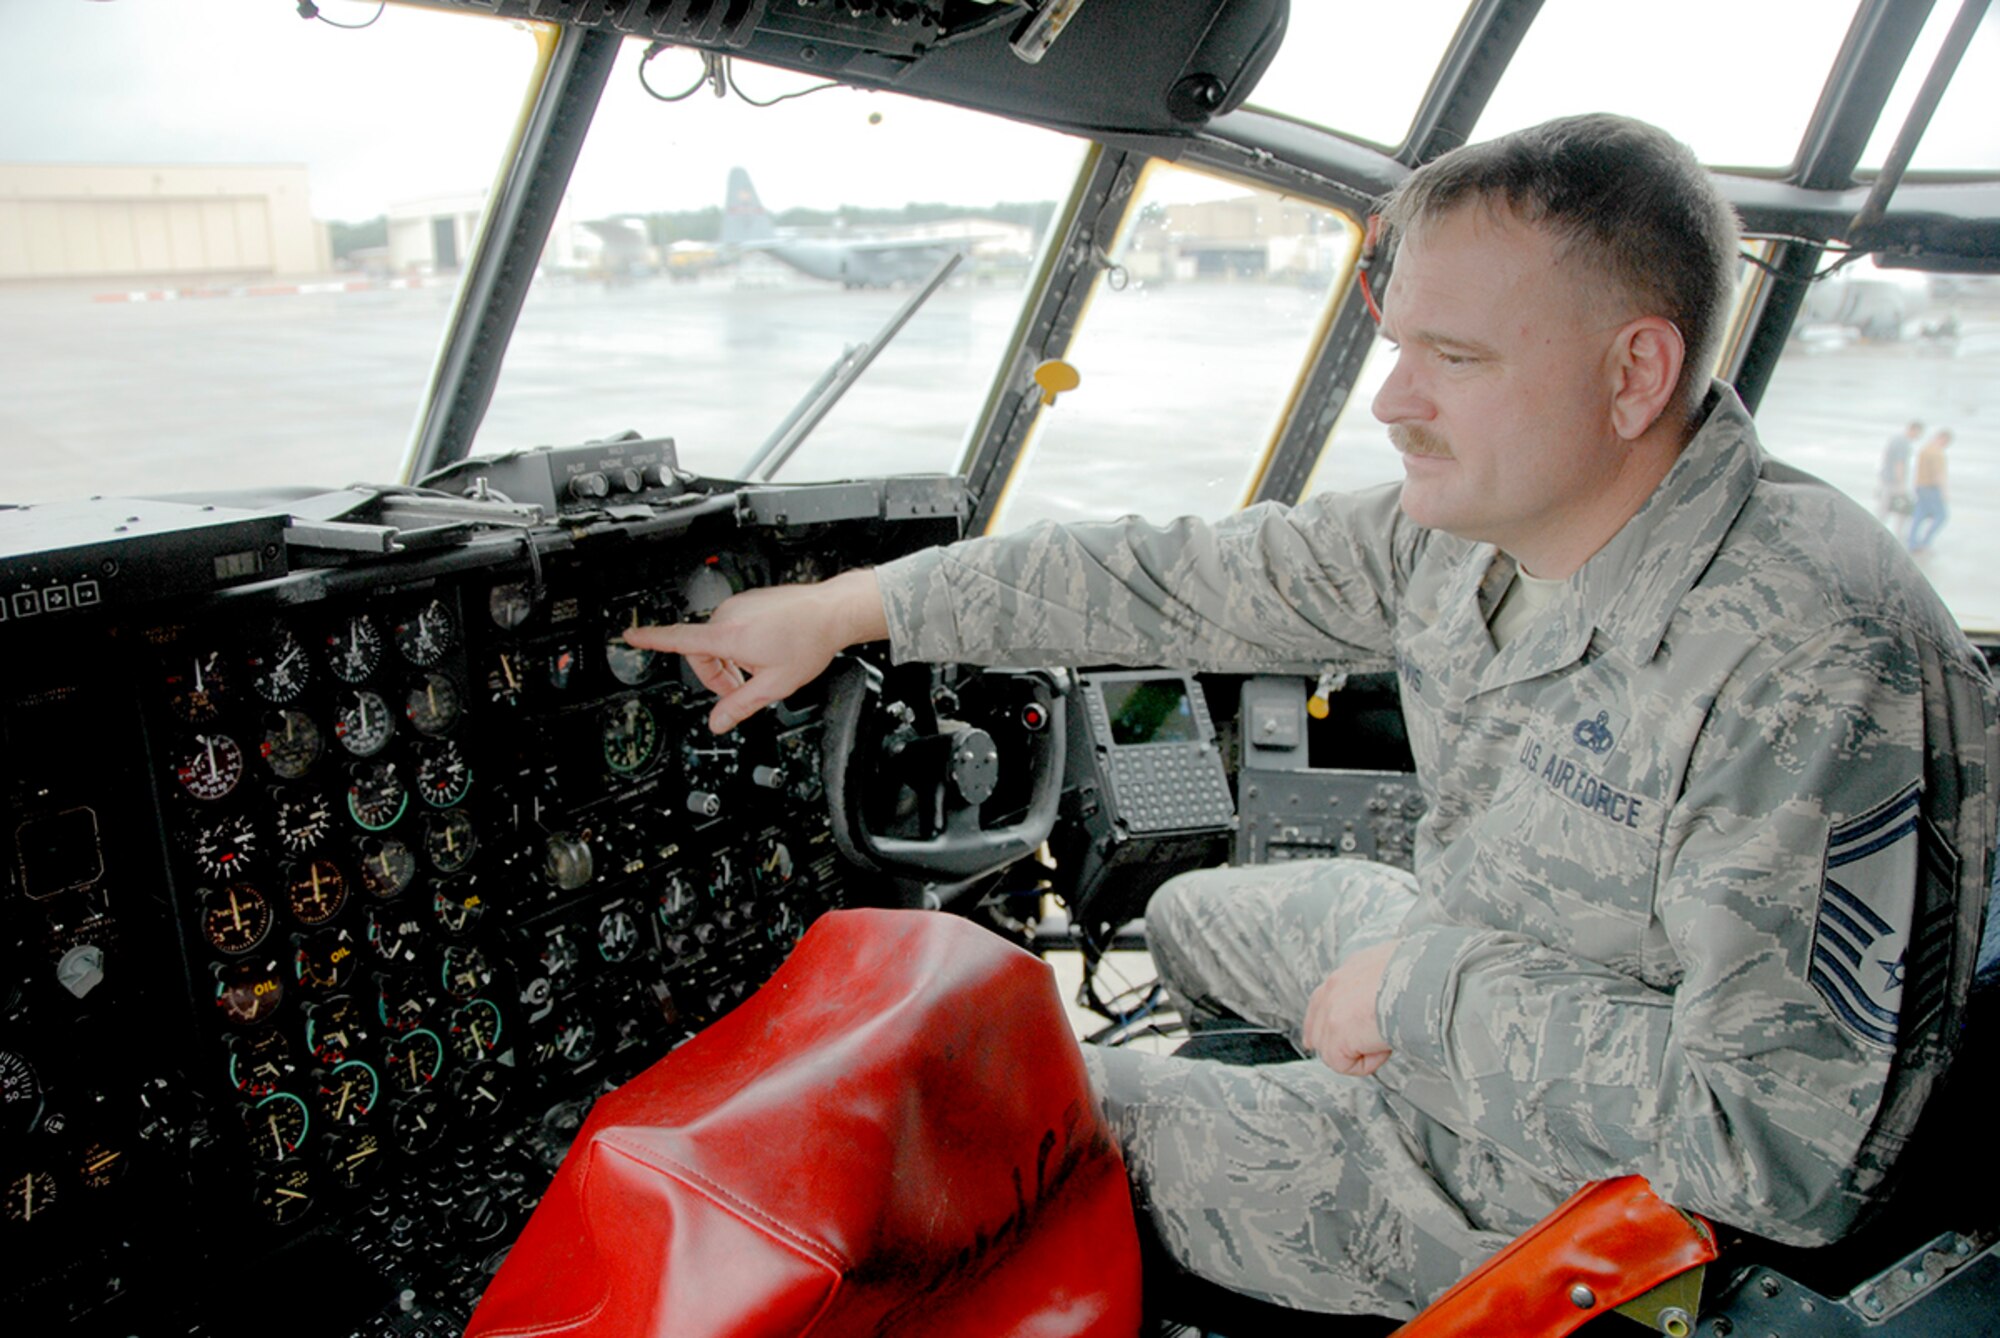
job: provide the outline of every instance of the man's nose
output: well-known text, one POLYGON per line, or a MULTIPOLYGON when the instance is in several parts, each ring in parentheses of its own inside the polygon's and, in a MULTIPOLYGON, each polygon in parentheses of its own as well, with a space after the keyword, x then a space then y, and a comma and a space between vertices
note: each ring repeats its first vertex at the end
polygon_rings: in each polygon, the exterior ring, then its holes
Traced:
POLYGON ((1427 419, 1430 415, 1430 406, 1417 391, 1412 374, 1402 353, 1393 354, 1396 359, 1389 376, 1378 390, 1371 403, 1371 411, 1379 421, 1388 424, 1427 419))

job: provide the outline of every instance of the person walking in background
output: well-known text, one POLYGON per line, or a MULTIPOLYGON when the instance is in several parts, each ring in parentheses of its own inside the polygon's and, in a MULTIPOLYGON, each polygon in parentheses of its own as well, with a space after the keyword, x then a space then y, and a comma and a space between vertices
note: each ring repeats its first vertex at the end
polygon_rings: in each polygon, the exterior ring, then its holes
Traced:
POLYGON ((1923 423, 1912 420, 1903 431, 1891 436, 1884 447, 1878 473, 1878 496, 1876 514, 1898 537, 1903 537, 1913 508, 1910 479, 1912 457, 1916 442, 1923 430, 1923 423))
POLYGON ((1914 475, 1914 503, 1907 540, 1909 550, 1913 555, 1927 553, 1932 541, 1947 519, 1945 451, 1952 439, 1951 431, 1940 429, 1916 452, 1914 475))

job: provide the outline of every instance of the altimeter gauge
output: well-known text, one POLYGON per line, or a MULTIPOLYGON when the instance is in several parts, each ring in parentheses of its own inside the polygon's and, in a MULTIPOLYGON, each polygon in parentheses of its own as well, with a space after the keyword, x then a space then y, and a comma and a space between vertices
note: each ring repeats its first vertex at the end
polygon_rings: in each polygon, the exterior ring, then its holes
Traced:
POLYGON ((367 615, 354 615, 345 620, 327 637, 326 644, 330 669, 341 681, 353 684, 361 682, 372 674, 381 662, 384 646, 382 635, 367 615))
POLYGON ((456 642, 456 620, 449 607, 441 599, 432 599, 409 617, 395 624, 392 630, 392 638, 400 655, 414 666, 428 668, 440 662, 456 642))

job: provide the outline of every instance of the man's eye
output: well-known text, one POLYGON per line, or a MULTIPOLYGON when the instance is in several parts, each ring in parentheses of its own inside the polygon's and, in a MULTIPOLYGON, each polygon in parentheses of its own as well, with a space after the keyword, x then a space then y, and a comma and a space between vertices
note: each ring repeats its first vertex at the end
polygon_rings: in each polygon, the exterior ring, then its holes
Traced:
POLYGON ((1439 362, 1448 367, 1460 367, 1472 365, 1478 360, 1468 355, 1452 353, 1439 350, 1434 355, 1439 362))

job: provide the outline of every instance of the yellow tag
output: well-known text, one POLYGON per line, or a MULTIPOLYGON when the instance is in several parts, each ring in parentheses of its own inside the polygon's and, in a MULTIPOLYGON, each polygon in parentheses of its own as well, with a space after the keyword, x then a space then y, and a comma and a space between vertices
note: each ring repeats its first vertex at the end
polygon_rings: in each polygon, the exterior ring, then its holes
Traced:
POLYGON ((1053 405, 1058 395, 1076 388, 1080 385, 1080 373, 1071 365, 1056 358, 1040 363, 1033 372, 1033 379, 1042 391, 1042 402, 1046 405, 1053 405))
POLYGON ((1326 697, 1318 695, 1309 697, 1306 710, 1313 719, 1322 720, 1328 717, 1330 710, 1330 706, 1326 697))

